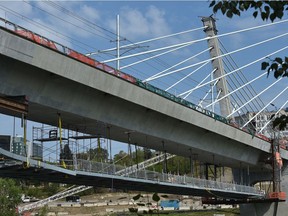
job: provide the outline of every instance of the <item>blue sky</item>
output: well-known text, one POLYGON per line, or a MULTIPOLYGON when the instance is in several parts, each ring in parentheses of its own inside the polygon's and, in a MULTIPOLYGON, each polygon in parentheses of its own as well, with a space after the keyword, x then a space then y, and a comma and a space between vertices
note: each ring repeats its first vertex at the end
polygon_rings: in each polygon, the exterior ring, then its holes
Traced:
MULTIPOLYGON (((37 1, 0 1, 0 16, 47 37, 59 43, 84 53, 115 47, 116 15, 120 15, 120 29, 121 39, 121 45, 140 41, 188 30, 203 27, 200 16, 209 16, 213 13, 208 1, 59 1, 55 2, 47 1, 43 2, 37 1)), ((154 61, 148 64, 141 64, 123 71, 143 80, 154 74, 207 48, 207 42, 203 41, 162 57, 158 62, 154 61)), ((269 27, 220 38, 228 52, 287 32, 287 22, 269 27)), ((232 19, 226 18, 220 13, 215 16, 218 34, 221 34, 265 24, 261 19, 254 19, 251 11, 232 19)), ((240 67, 260 57, 287 45, 287 36, 270 43, 234 54, 233 58, 240 67)), ((185 34, 159 41, 145 44, 140 48, 130 51, 134 53, 198 39, 206 37, 202 29, 189 34, 185 34)), ((13 117, 1 116, 0 121, 0 134, 12 134, 13 122, 13 117)), ((160 79, 151 83, 164 89, 171 85, 179 75, 178 74, 165 79, 160 79)), ((260 69, 260 62, 244 70, 245 75, 250 79, 262 73, 260 69)), ((281 81, 277 87, 265 94, 262 99, 268 103, 287 83, 281 81)), ((192 78, 170 92, 178 94, 191 88, 192 78)), ((115 57, 115 52, 108 55, 101 54, 93 57, 100 61, 115 57)), ((253 85, 256 89, 263 87, 263 82, 267 83, 275 81, 271 75, 269 78, 253 85)), ((187 65, 209 58, 209 54, 207 53, 202 56, 187 62, 187 65)), ((194 102, 201 98, 200 92, 189 99, 194 102)), ((132 60, 124 60, 119 63, 123 66, 132 62, 132 60)), ((212 72, 211 65, 207 65, 201 69, 212 72)), ((280 107, 283 103, 283 98, 273 103, 280 107)), ((21 135, 22 129, 17 127, 16 133, 21 135)), ((195 79, 205 76, 203 71, 195 79)), ((115 62, 110 64, 115 67, 115 62)), ((278 55, 284 55, 284 51, 278 55)), ((30 130, 33 124, 29 124, 30 130)), ((18 126, 20 121, 16 120, 18 126)))

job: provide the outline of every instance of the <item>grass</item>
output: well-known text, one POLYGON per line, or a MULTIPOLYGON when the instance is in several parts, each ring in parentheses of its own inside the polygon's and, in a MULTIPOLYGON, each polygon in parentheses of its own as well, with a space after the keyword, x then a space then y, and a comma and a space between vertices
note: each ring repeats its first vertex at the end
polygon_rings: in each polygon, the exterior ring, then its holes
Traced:
MULTIPOLYGON (((188 211, 180 211, 166 212, 160 211, 159 214, 160 216, 166 216, 164 215, 171 216, 214 216, 215 214, 229 216, 238 216, 240 215, 240 211, 238 208, 234 208, 232 209, 226 209, 208 210, 197 210, 186 212, 188 211)), ((145 215, 149 216, 151 214, 147 214, 137 213, 139 214, 133 213, 123 213, 119 214, 113 214, 113 216, 137 216, 145 216, 145 215)), ((153 216, 157 216, 158 214, 154 212, 153 216)))

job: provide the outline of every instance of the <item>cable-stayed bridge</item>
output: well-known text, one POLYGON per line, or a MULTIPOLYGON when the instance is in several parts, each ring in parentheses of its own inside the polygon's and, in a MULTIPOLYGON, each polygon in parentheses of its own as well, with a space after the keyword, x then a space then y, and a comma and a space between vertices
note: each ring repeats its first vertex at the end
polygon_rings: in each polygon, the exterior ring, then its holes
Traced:
MULTIPOLYGON (((86 61, 91 60, 80 54, 77 55, 69 49, 68 56, 58 52, 54 48, 48 49, 3 30, 3 34, 9 38, 7 42, 11 48, 3 48, 3 52, 7 53, 3 60, 6 68, 2 87, 4 95, 27 95, 29 99, 29 114, 26 118, 39 122, 43 122, 49 125, 55 125, 55 116, 61 112, 62 127, 76 130, 105 137, 107 132, 106 127, 110 126, 111 139, 126 142, 128 132, 133 143, 161 151, 174 152, 174 148, 178 145, 177 154, 190 157, 190 152, 198 154, 202 152, 211 152, 209 156, 202 155, 208 163, 213 163, 212 152, 216 156, 214 158, 217 162, 217 155, 221 156, 221 163, 237 166, 240 162, 230 161, 238 156, 240 161, 251 163, 251 166, 259 167, 259 157, 263 160, 269 156, 271 146, 269 142, 256 134, 231 126, 226 118, 197 106, 190 102, 150 85, 146 84, 127 74, 122 73, 101 63, 97 68, 102 68, 109 73, 104 73, 99 69, 75 60, 75 58, 81 61, 81 57, 86 61), (9 65, 18 66, 14 64, 15 58, 21 58, 18 64, 26 63, 26 65, 21 65, 19 69, 12 72, 9 65), (253 148, 245 154, 238 154, 242 149, 243 143, 253 148), (226 149, 232 148, 228 155, 219 148, 218 142, 224 144, 226 149), (43 74, 37 78, 38 70, 43 67, 43 74), (34 47, 27 51, 21 50, 29 45, 34 47), (190 141, 195 146, 186 146, 190 141), (27 68, 27 73, 20 72, 27 68), (22 94, 28 91, 32 94, 22 94), (18 40, 16 44, 12 39, 18 40), (201 135, 201 139, 195 138, 201 135), (15 72, 21 73, 16 76, 15 72), (192 151, 187 151, 190 147, 192 151), (182 148, 183 143, 186 147, 182 148)), ((20 35, 27 34, 22 31, 17 31, 20 35)), ((286 157, 285 152, 282 157, 286 157)))
MULTIPOLYGON (((29 102, 29 111, 25 118, 50 125, 59 126, 59 122, 54 120, 61 116, 61 127, 101 137, 107 137, 108 131, 110 139, 127 142, 127 135, 133 144, 165 152, 188 157, 197 155, 198 159, 206 163, 235 168, 241 170, 241 182, 251 183, 260 180, 271 180, 272 168, 267 162, 271 156, 271 143, 268 138, 250 129, 245 129, 246 124, 237 127, 231 118, 233 114, 224 117, 180 97, 156 87, 146 82, 157 78, 157 74, 144 82, 128 74, 119 71, 107 65, 109 61, 100 62, 15 25, 4 20, 10 27, 1 29, 1 79, 2 83, 0 90, 1 96, 13 96, 26 95, 29 102), (259 179, 259 173, 264 176, 259 179), (247 170, 244 175, 242 170, 247 170)), ((30 167, 21 169, 21 177, 37 176, 43 180, 56 173, 64 177, 56 179, 62 182, 92 185, 93 179, 103 180, 103 186, 109 186, 112 180, 115 187, 141 186, 144 190, 149 190, 149 185, 155 185, 159 189, 170 192, 183 187, 183 192, 198 195, 206 196, 211 193, 222 197, 245 197, 264 196, 261 192, 253 190, 247 194, 240 188, 236 190, 230 185, 222 185, 214 190, 207 186, 207 182, 199 180, 200 189, 199 192, 193 178, 170 176, 178 181, 172 183, 167 174, 161 174, 160 183, 147 177, 145 171, 141 172, 137 178, 118 176, 113 172, 102 174, 101 169, 89 162, 82 169, 70 170, 10 153, 1 149, 2 154, 15 159, 26 162, 30 167), (36 167, 40 168, 44 175, 33 175, 36 167), (96 167, 96 172, 92 172, 92 166, 96 167), (191 188, 189 193, 186 188, 191 188)), ((14 176, 17 171, 19 175, 19 166, 6 166, 1 169, 1 176, 14 176)), ((286 150, 279 148, 285 168, 288 155, 286 150)), ((216 83, 225 75, 221 75, 208 83, 216 83)), ((11 110, 1 109, 2 113, 11 114, 11 110)), ((192 93, 196 89, 189 89, 188 94, 192 93)), ((216 97, 214 101, 220 101, 221 97, 216 97)), ((240 110, 234 107, 234 113, 240 110)))

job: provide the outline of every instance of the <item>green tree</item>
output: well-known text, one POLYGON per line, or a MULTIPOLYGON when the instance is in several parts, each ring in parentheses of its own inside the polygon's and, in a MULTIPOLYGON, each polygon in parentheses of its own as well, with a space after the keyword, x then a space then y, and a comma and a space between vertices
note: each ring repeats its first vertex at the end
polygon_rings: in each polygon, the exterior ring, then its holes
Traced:
MULTIPOLYGON (((228 0, 212 0, 209 7, 212 7, 215 14, 220 10, 224 16, 225 14, 228 18, 232 18, 235 15, 240 16, 244 12, 251 11, 252 9, 253 13, 252 16, 256 19, 259 15, 263 21, 269 21, 273 22, 277 19, 282 19, 288 10, 288 0, 280 1, 258 1, 228 0)), ((274 76, 276 79, 280 77, 288 77, 288 57, 286 56, 282 58, 277 56, 275 59, 271 59, 267 62, 262 62, 261 69, 263 70, 267 70, 269 76, 269 73, 274 73, 274 76)), ((285 114, 281 116, 276 118, 273 123, 273 127, 277 127, 281 130, 285 129, 288 123, 288 118, 285 114)))
POLYGON ((263 21, 271 20, 272 22, 276 19, 282 19, 284 15, 284 11, 287 10, 288 6, 288 2, 286 0, 282 1, 257 1, 229 0, 222 0, 218 1, 216 0, 212 0, 209 7, 213 7, 213 12, 216 13, 220 10, 221 10, 222 14, 227 16, 227 17, 231 18, 235 15, 236 15, 240 16, 243 12, 251 10, 255 10, 253 12, 253 17, 255 18, 260 15, 263 21))
POLYGON ((51 196, 57 193, 61 190, 60 185, 59 183, 53 183, 47 182, 44 186, 43 191, 46 195, 47 196, 51 196))
MULTIPOLYGON (((168 160, 167 161, 167 171, 172 174, 177 174, 181 175, 190 174, 191 169, 190 166, 190 162, 189 158, 180 156, 176 156, 168 160)), ((157 172, 162 172, 164 169, 164 161, 161 161, 163 162, 157 164, 152 167, 148 168, 151 170, 155 170, 157 172)))
POLYGON ((152 158, 153 154, 151 150, 152 149, 147 148, 143 148, 144 154, 144 159, 146 160, 152 158))
POLYGON ((0 179, 0 203, 1 215, 10 216, 18 215, 16 213, 16 209, 18 205, 21 201, 21 189, 19 185, 17 185, 15 181, 11 179, 0 179))
POLYGON ((130 164, 131 160, 131 158, 125 151, 121 150, 119 153, 114 155, 114 161, 116 164, 125 166, 130 164))
POLYGON ((127 166, 131 166, 132 164, 136 164, 141 162, 144 161, 144 150, 137 148, 137 152, 135 151, 130 154, 132 155, 130 155, 122 150, 117 154, 114 155, 114 162, 118 164, 119 165, 127 166))
POLYGON ((64 162, 68 165, 72 165, 72 159, 73 161, 72 153, 68 144, 65 144, 63 150, 60 154, 60 159, 66 161, 64 162))
POLYGON ((77 158, 80 158, 86 160, 95 161, 99 162, 101 161, 103 162, 108 160, 109 155, 107 150, 101 147, 97 147, 99 148, 94 148, 90 149, 86 152, 77 154, 77 158))
POLYGON ((109 155, 107 150, 101 147, 97 147, 99 148, 89 149, 87 153, 89 158, 90 158, 91 161, 96 161, 101 162, 99 161, 105 162, 103 161, 108 161, 108 159, 109 155))

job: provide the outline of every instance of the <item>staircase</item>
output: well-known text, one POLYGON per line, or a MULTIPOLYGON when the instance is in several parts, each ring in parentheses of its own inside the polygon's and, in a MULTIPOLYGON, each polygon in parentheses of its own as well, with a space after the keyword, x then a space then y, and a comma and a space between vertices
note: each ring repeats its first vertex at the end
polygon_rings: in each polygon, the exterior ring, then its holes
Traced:
MULTIPOLYGON (((20 207, 18 207, 18 211, 19 213, 31 210, 32 209, 38 208, 45 205, 49 203, 66 197, 92 188, 92 186, 86 186, 82 185, 77 187, 74 185, 67 189, 52 196, 42 200, 20 207)), ((115 172, 115 175, 124 176, 129 176, 129 175, 138 171, 143 170, 149 167, 159 163, 165 160, 166 157, 166 160, 170 159, 176 156, 171 154, 165 153, 167 154, 161 154, 135 165, 126 168, 119 171, 115 172)))

